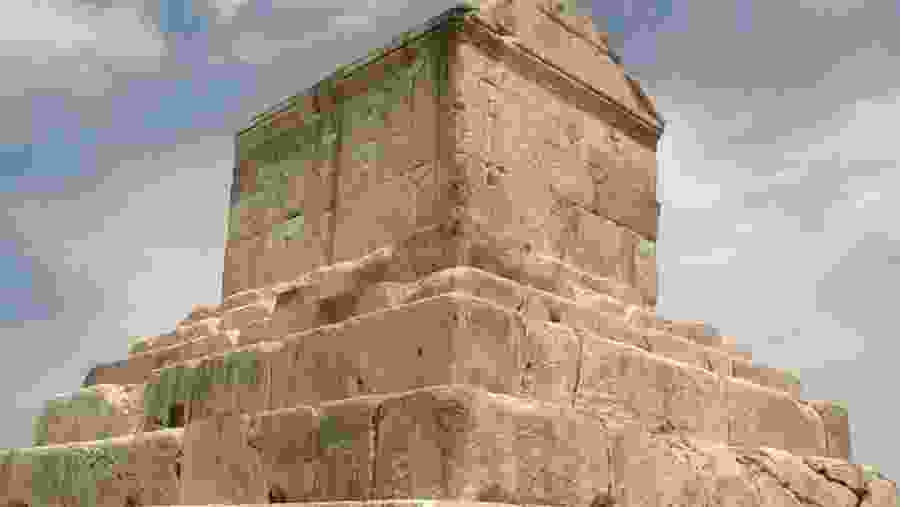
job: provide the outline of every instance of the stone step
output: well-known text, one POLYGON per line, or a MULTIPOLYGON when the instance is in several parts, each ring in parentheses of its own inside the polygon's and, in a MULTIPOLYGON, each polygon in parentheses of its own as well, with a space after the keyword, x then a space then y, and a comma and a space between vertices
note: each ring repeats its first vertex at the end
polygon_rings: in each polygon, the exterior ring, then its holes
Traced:
POLYGON ((313 288, 307 291, 295 290, 283 292, 269 303, 237 307, 224 314, 218 321, 231 323, 229 332, 215 331, 215 335, 199 337, 188 342, 134 356, 134 375, 120 381, 139 382, 145 379, 150 370, 266 340, 277 340, 293 332, 299 332, 453 291, 462 292, 492 301, 508 309, 522 313, 526 318, 561 323, 572 327, 586 329, 611 339, 630 343, 652 352, 721 374, 741 378, 800 397, 800 385, 783 372, 730 356, 729 348, 715 349, 657 329, 640 329, 627 323, 626 305, 609 296, 600 294, 584 295, 577 300, 517 283, 476 268, 460 266, 433 273, 424 279, 408 283, 392 282, 373 283, 356 293, 341 292, 338 288, 347 289, 353 286, 345 283, 327 284, 320 280, 302 287, 313 288), (331 286, 324 293, 328 296, 323 299, 321 288, 331 286))
MULTIPOLYGON (((516 282, 578 301, 584 298, 591 299, 601 296, 607 296, 628 306, 643 306, 644 302, 640 291, 626 282, 585 272, 557 258, 532 252, 527 243, 510 238, 502 238, 486 231, 476 231, 468 241, 470 251, 463 263, 459 257, 460 239, 447 235, 445 225, 420 229, 405 239, 375 250, 363 257, 318 268, 295 279, 230 295, 219 305, 196 305, 186 319, 177 324, 176 334, 179 340, 184 341, 203 333, 197 327, 203 321, 214 318, 224 318, 239 308, 257 305, 270 308, 277 299, 300 298, 304 300, 328 301, 330 305, 338 304, 340 297, 348 298, 357 296, 372 285, 384 283, 412 283, 438 271, 464 264, 493 273, 516 282)), ((166 339, 146 340, 144 351, 172 345, 173 337, 167 335, 166 339)), ((222 328, 230 328, 229 322, 222 322, 222 328)))
MULTIPOLYGON (((123 436, 103 440, 18 449, 0 450, 0 504, 11 506, 45 505, 49 507, 60 507, 77 505, 80 489, 89 494, 96 493, 96 507, 120 507, 124 505, 179 505, 180 463, 183 429, 178 428, 123 436)), ((89 497, 82 500, 82 505, 90 505, 89 497)))
POLYGON ((181 399, 172 393, 162 406, 182 404, 189 420, 204 418, 216 412, 235 410, 246 413, 370 394, 382 394, 431 385, 458 383, 479 385, 495 392, 553 402, 572 403, 583 411, 632 419, 649 428, 670 425, 680 430, 712 440, 771 446, 809 455, 827 454, 826 429, 818 412, 788 394, 658 355, 621 341, 557 323, 528 319, 493 302, 461 293, 447 293, 288 336, 283 341, 263 342, 223 354, 197 359, 152 372, 150 384, 169 385, 174 381, 184 392, 181 399), (209 382, 211 372, 235 370, 240 354, 255 360, 255 382, 209 382))
POLYGON ((129 434, 140 428, 144 421, 143 384, 97 384, 64 396, 60 396, 47 402, 41 414, 36 418, 34 426, 34 445, 50 445, 98 439, 129 434))
MULTIPOLYGON (((189 423, 184 429, 163 430, 99 442, 25 450, 19 455, 78 454, 70 449, 114 449, 110 475, 96 482, 96 507, 120 507, 124 505, 258 505, 293 502, 323 506, 333 502, 392 502, 407 506, 414 499, 520 505, 699 505, 699 498, 708 498, 710 505, 784 506, 774 499, 806 498, 816 506, 854 507, 867 500, 872 507, 894 507, 897 484, 879 477, 865 477, 861 466, 818 456, 797 456, 771 447, 729 446, 666 430, 646 431, 644 426, 614 417, 597 417, 570 405, 514 397, 467 385, 439 385, 380 395, 369 395, 313 404, 303 404, 250 414, 222 413, 189 423)), ((33 487, 44 492, 43 476, 34 476, 28 462, 0 458, 0 502, 10 505, 32 504, 33 487)), ((46 469, 59 477, 61 465, 76 470, 84 460, 57 460, 46 469)), ((51 497, 47 507, 65 507, 64 498, 51 497)))
MULTIPOLYGON (((17 458, 7 451, 0 460, 0 500, 8 505, 27 504, 35 486, 42 492, 45 478, 32 476, 30 464, 21 458, 40 456, 57 475, 61 466, 79 466, 79 459, 62 460, 61 455, 77 458, 85 455, 71 449, 115 449, 110 476, 97 482, 97 507, 128 505, 238 505, 271 502, 354 500, 381 497, 479 500, 493 502, 582 506, 606 493, 627 505, 640 505, 642 496, 649 490, 678 498, 683 486, 701 479, 710 485, 752 475, 735 473, 733 468, 764 469, 771 479, 761 484, 739 484, 744 496, 776 484, 790 484, 793 492, 815 500, 817 505, 859 505, 843 503, 854 498, 829 483, 842 484, 859 500, 876 491, 880 502, 896 499, 896 484, 882 479, 864 479, 861 467, 834 458, 793 456, 780 450, 743 445, 730 447, 664 430, 646 432, 644 426, 614 417, 595 417, 567 404, 555 404, 494 393, 473 386, 449 385, 281 408, 252 414, 221 413, 189 423, 185 429, 163 430, 107 440, 22 450, 17 458), (713 476, 693 476, 704 462, 712 468, 713 476)), ((724 493, 734 494, 732 482, 724 493)))

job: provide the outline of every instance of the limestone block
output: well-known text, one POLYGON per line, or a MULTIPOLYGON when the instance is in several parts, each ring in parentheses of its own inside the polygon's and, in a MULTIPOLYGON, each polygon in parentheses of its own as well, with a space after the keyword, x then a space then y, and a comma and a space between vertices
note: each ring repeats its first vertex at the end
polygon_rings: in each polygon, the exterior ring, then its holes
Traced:
POLYGON ((885 479, 875 479, 867 483, 867 493, 864 497, 860 507, 896 507, 898 499, 898 490, 896 482, 885 479))
POLYGON ((378 411, 381 400, 375 396, 328 403, 315 408, 304 406, 260 414, 252 418, 248 440, 259 461, 266 486, 271 496, 289 501, 345 501, 372 498, 375 480, 372 460, 375 450, 378 411))
POLYGON ((817 401, 809 401, 808 405, 816 411, 823 421, 827 440, 827 453, 822 453, 826 456, 848 460, 852 459, 852 449, 850 438, 849 415, 845 407, 836 402, 815 400, 817 401))
POLYGON ((184 429, 184 456, 181 474, 180 504, 192 505, 256 503, 265 503, 267 499, 259 457, 247 443, 248 430, 250 426, 248 417, 237 414, 219 413, 208 418, 191 421, 184 429))
POLYGON ((47 506, 62 507, 78 504, 78 486, 85 486, 96 493, 96 507, 113 507, 125 505, 178 505, 178 459, 181 452, 181 429, 161 431, 118 437, 102 441, 82 442, 70 445, 4 450, 0 459, 0 503, 7 505, 31 505, 41 501, 40 496, 47 495, 43 500, 47 506), (103 477, 91 479, 88 467, 93 467, 95 474, 100 467, 106 472, 103 477), (58 480, 62 476, 74 477, 79 480, 67 482, 58 480))
POLYGON ((732 360, 725 352, 709 347, 704 346, 667 332, 651 329, 647 329, 642 332, 647 344, 649 352, 670 358, 689 365, 709 371, 721 377, 727 377, 732 375, 732 360))
POLYGON ((796 377, 791 373, 787 371, 758 364, 742 359, 735 359, 733 363, 733 375, 738 378, 748 380, 756 384, 778 390, 787 393, 797 400, 801 395, 801 385, 796 377))
POLYGON ((131 434, 140 428, 143 422, 143 391, 141 385, 97 384, 66 396, 49 401, 40 419, 43 433, 40 437, 44 445, 88 441, 131 434))
POLYGON ((456 498, 494 502, 502 501, 525 504, 586 505, 600 492, 609 489, 611 472, 607 454, 615 435, 600 420, 580 415, 568 407, 548 405, 494 394, 464 386, 430 388, 389 397, 382 403, 375 463, 376 495, 383 498, 456 498))
POLYGON ((819 456, 826 455, 826 432, 821 418, 812 410, 795 400, 789 394, 760 386, 738 378, 726 379, 726 393, 728 405, 729 429, 729 441, 735 445, 754 446, 765 446, 785 450, 803 456, 819 456))
POLYGON ((713 441, 726 441, 728 429, 724 392, 721 379, 712 373, 648 353, 643 350, 605 339, 596 335, 585 334, 583 338, 579 385, 575 395, 575 406, 583 411, 603 417, 614 416, 632 420, 646 428, 670 427, 713 441))

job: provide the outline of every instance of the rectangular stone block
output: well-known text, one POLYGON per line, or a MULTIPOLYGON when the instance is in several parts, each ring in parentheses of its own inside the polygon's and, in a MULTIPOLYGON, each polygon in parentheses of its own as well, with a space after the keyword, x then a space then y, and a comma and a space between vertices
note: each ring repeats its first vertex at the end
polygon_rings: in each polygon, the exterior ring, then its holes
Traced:
POLYGON ((248 444, 247 440, 250 423, 248 417, 232 413, 219 413, 207 418, 192 421, 184 428, 184 455, 181 473, 180 504, 189 505, 232 504, 247 504, 266 503, 268 499, 263 481, 262 464, 259 456, 248 444))
POLYGON ((647 329, 642 332, 648 346, 647 351, 711 372, 721 377, 728 377, 732 375, 733 369, 732 359, 723 351, 701 345, 681 337, 665 332, 651 329, 647 329))
POLYGON ((750 381, 758 385, 774 389, 788 394, 795 399, 799 399, 801 395, 802 387, 798 379, 791 373, 787 371, 758 364, 755 364, 750 361, 736 358, 733 362, 733 376, 739 378, 750 381))
POLYGON ((42 413, 41 419, 46 429, 46 438, 45 445, 90 441, 130 434, 140 428, 144 420, 143 413, 143 386, 131 384, 122 385, 110 384, 98 384, 69 395, 49 401, 42 413))
POLYGON ((850 439, 849 414, 845 407, 836 402, 818 400, 808 402, 808 406, 813 408, 822 420, 826 436, 827 448, 826 456, 846 460, 852 460, 852 448, 850 439))
POLYGON ((813 409, 793 399, 788 394, 754 384, 738 378, 729 378, 725 384, 728 407, 729 433, 728 441, 733 444, 753 447, 762 446, 777 448, 802 456, 821 456, 826 454, 826 434, 822 420, 813 409))
POLYGON ((656 119, 652 110, 633 89, 610 56, 607 44, 602 40, 602 36, 589 24, 559 10, 559 2, 544 0, 528 0, 510 3, 498 2, 485 2, 478 16, 495 30, 514 37, 516 45, 525 47, 528 52, 532 53, 597 90, 601 91, 649 124, 656 124, 656 119))
POLYGON ((257 265, 264 247, 263 239, 259 235, 250 237, 230 238, 226 241, 223 280, 223 295, 227 296, 233 293, 256 287, 257 275, 257 265))
POLYGON ((162 366, 162 358, 159 351, 151 350, 146 352, 130 356, 126 362, 120 365, 98 366, 95 370, 95 384, 141 384, 145 382, 152 371, 162 366))
POLYGON ((580 366, 579 385, 575 393, 574 404, 580 410, 597 416, 623 418, 633 421, 648 429, 671 427, 710 441, 726 441, 728 433, 727 416, 722 379, 710 372, 648 353, 641 349, 613 341, 585 332, 582 343, 582 360, 580 366))
POLYGON ((376 496, 382 498, 409 498, 458 499, 529 504, 588 505, 598 493, 610 489, 612 465, 608 462, 608 451, 615 437, 602 420, 584 416, 565 406, 552 405, 495 394, 465 386, 442 386, 388 397, 382 404, 375 458, 376 496))
POLYGON ((252 417, 248 440, 260 463, 262 476, 270 498, 281 501, 346 501, 372 498, 374 486, 374 445, 377 441, 376 427, 381 399, 377 397, 364 397, 330 403, 314 408, 303 406, 260 414, 252 417))
POLYGON ((483 386, 489 390, 553 400, 568 399, 574 386, 579 340, 566 327, 525 320, 489 302, 458 294, 450 293, 349 320, 337 325, 319 328, 290 338, 273 373, 273 408, 344 398, 357 395, 396 392, 431 385, 466 383, 483 386))
MULTIPOLYGON (((225 294, 282 281, 319 265, 355 258, 410 236, 420 227, 444 224, 466 214, 484 230, 519 238, 537 253, 559 257, 572 238, 570 205, 607 218, 646 237, 655 238, 657 215, 655 196, 655 142, 659 132, 631 109, 645 106, 619 67, 611 64, 596 76, 578 75, 538 60, 536 51, 551 51, 551 60, 574 52, 602 63, 609 60, 588 27, 560 19, 537 3, 510 6, 512 19, 521 19, 522 36, 515 42, 469 18, 461 32, 449 36, 446 74, 438 84, 426 72, 414 82, 401 78, 386 89, 382 84, 418 66, 424 50, 409 46, 334 82, 334 91, 319 86, 319 96, 298 98, 296 119, 289 110, 239 135, 242 200, 261 195, 278 201, 275 213, 260 196, 264 214, 242 227, 251 235, 230 243, 226 271, 248 270, 224 276, 225 294), (304 238, 312 242, 287 253, 295 242, 261 240, 279 231, 285 208, 296 208, 304 211, 304 238), (264 161, 250 153, 256 143, 275 154, 325 142, 330 149, 320 164, 299 162, 287 155, 264 161), (616 100, 629 102, 618 106, 586 84, 587 79, 624 90, 616 100), (591 168, 589 147, 602 145, 606 155, 600 163, 605 174, 598 177, 591 168), (411 95, 396 103, 391 91, 399 81, 413 86, 411 95), (322 120, 325 130, 313 132, 295 126, 322 120), (609 126, 609 140, 604 137, 592 122, 609 126), (550 49, 543 40, 556 40, 567 50, 550 49), (436 96, 435 84, 446 85, 447 96, 436 96), (333 212, 325 228, 319 219, 333 212), (249 257, 256 259, 259 267, 248 267, 249 257)), ((579 268, 590 270, 589 260, 599 257, 584 249, 579 268)))
POLYGON ((304 210, 303 216, 276 223, 268 232, 261 234, 262 243, 257 261, 254 281, 251 287, 266 287, 276 283, 295 278, 311 270, 328 263, 328 254, 330 247, 333 212, 326 210, 319 213, 304 210))
POLYGON ((76 444, 20 449, 4 449, 0 455, 0 502, 6 505, 35 505, 42 502, 49 507, 64 507, 79 504, 79 490, 73 486, 79 483, 59 481, 64 474, 70 477, 89 476, 92 461, 95 473, 101 469, 106 472, 96 480, 87 479, 83 484, 95 493, 96 507, 119 507, 123 505, 178 505, 178 474, 176 465, 181 448, 181 429, 124 436, 101 441, 81 442, 76 444))
MULTIPOLYGON (((209 356, 187 363, 189 368, 195 372, 202 368, 212 372, 223 372, 223 381, 212 380, 208 384, 208 388, 199 388, 200 395, 188 401, 189 421, 205 418, 219 412, 253 413, 265 410, 269 407, 269 391, 271 383, 272 357, 275 344, 263 343, 257 345, 227 352, 221 355, 209 356)), ((201 379, 194 382, 203 382, 201 379)))

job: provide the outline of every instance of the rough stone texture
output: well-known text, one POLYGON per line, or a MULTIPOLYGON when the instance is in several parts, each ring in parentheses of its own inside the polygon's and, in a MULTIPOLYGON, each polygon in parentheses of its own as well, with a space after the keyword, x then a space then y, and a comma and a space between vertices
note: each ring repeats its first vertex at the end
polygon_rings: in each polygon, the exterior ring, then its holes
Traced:
MULTIPOLYGON (((118 507, 129 504, 136 505, 179 505, 179 471, 178 460, 181 455, 182 429, 171 429, 114 438, 108 441, 112 447, 126 449, 127 459, 112 466, 113 476, 96 482, 97 490, 97 506, 107 507, 118 507)), ((0 505, 32 505, 32 466, 27 462, 10 465, 6 464, 0 465, 0 482, 4 487, 0 489, 0 505)), ((51 507, 70 507, 75 498, 51 499, 51 507)), ((97 442, 80 442, 57 447, 95 447, 97 442)))
POLYGON ((109 384, 99 384, 92 387, 108 403, 111 409, 111 415, 62 415, 47 417, 47 427, 48 431, 47 444, 57 444, 96 440, 100 434, 109 437, 116 437, 130 434, 141 429, 144 420, 143 413, 143 385, 129 384, 125 385, 109 384))
POLYGON ((842 409, 835 403, 828 401, 817 400, 808 402, 808 405, 816 411, 823 421, 825 429, 827 441, 827 456, 848 460, 852 459, 852 450, 850 440, 850 436, 849 419, 847 411, 842 409))
MULTIPOLYGON (((581 75, 569 52, 552 49, 546 56, 559 67, 546 66, 534 53, 544 38, 577 41, 571 51, 596 53, 601 48, 579 36, 571 38, 572 29, 533 5, 509 4, 525 38, 510 44, 477 21, 466 21, 467 28, 450 41, 449 97, 434 97, 430 81, 418 81, 413 98, 390 112, 381 127, 354 127, 341 142, 327 173, 304 169, 292 187, 307 185, 291 202, 305 210, 304 240, 285 242, 269 237, 265 230, 278 222, 282 211, 263 209, 241 217, 242 236, 228 243, 224 295, 285 279, 321 265, 353 259, 412 234, 419 228, 466 216, 486 230, 501 232, 527 243, 538 253, 557 257, 586 270, 636 285, 635 249, 639 237, 655 238, 657 221, 655 144, 615 121, 613 102, 608 102, 606 115, 585 107, 587 103, 606 100, 598 93, 601 84, 616 87, 618 98, 629 96, 624 109, 648 113, 623 75, 611 62, 598 75, 581 75), (375 160, 358 158, 357 148, 367 142, 383 147, 383 154, 375 160), (581 89, 581 101, 553 88, 581 89)), ((642 266, 640 294, 655 302, 655 286, 642 266)), ((342 85, 341 92, 348 98, 368 91, 355 77, 342 85)), ((627 120, 654 136, 657 122, 638 115, 627 120)), ((241 161, 241 180, 252 180, 257 168, 253 162, 241 161)), ((374 77, 384 72, 381 62, 367 70, 374 77)))
POLYGON ((729 407, 729 442, 750 446, 767 446, 785 449, 800 455, 826 455, 826 434, 823 422, 816 412, 784 393, 756 385, 741 379, 733 378, 726 381, 726 390, 729 407))

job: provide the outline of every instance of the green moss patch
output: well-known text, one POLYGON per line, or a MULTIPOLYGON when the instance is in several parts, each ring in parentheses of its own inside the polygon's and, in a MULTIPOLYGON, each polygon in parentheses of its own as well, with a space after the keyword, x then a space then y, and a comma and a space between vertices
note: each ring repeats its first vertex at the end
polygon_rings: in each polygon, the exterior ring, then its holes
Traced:
POLYGON ((638 252, 642 257, 646 257, 655 256, 656 252, 656 244, 654 241, 650 241, 642 239, 639 245, 638 252))
POLYGON ((129 341, 128 354, 137 354, 146 351, 148 347, 146 340, 143 339, 143 337, 133 336, 129 337, 129 341))
POLYGON ((81 507, 94 507, 97 503, 97 482, 112 477, 113 466, 128 462, 128 449, 123 447, 114 447, 109 440, 100 442, 96 447, 62 447, 1 450, 0 455, 0 463, 30 465, 32 476, 32 507, 44 507, 52 498, 69 497, 79 498, 81 507))
POLYGON ((881 479, 883 480, 887 478, 879 471, 877 467, 870 465, 862 465, 864 476, 865 481, 868 482, 877 479, 881 479))
MULTIPOLYGON (((240 238, 240 217, 242 208, 258 206, 284 208, 288 174, 300 174, 305 161, 334 159, 348 135, 356 127, 383 127, 387 113, 406 101, 411 101, 418 79, 429 79, 433 84, 435 98, 445 96, 448 88, 449 72, 449 35, 459 29, 463 18, 476 9, 473 5, 458 10, 439 26, 407 32, 396 38, 393 46, 372 51, 361 61, 340 67, 330 76, 315 86, 311 91, 288 99, 280 109, 260 115, 254 126, 237 135, 239 161, 253 161, 257 171, 253 194, 241 195, 227 218, 229 239, 240 238), (384 56, 401 47, 409 48, 414 56, 412 63, 385 63, 384 78, 370 81, 367 93, 353 96, 343 96, 337 92, 337 83, 348 78, 364 67, 383 60, 384 56), (315 97, 326 103, 332 103, 336 106, 325 112, 301 111, 300 105, 309 97, 315 97), (297 115, 291 125, 275 125, 274 117, 283 114, 297 115)), ((350 149, 355 159, 371 163, 381 157, 381 147, 374 143, 363 143, 350 149)), ((272 232, 277 237, 289 236, 292 240, 301 232, 300 221, 274 226, 272 232)))
POLYGON ((793 371, 790 370, 784 371, 788 381, 794 384, 799 385, 801 384, 801 381, 797 373, 793 371))
POLYGON ((227 385, 249 385, 257 383, 258 362, 254 351, 236 351, 227 353, 221 366, 213 366, 206 364, 193 368, 179 365, 161 370, 159 383, 149 383, 145 386, 144 397, 144 405, 145 415, 158 418, 163 426, 171 428, 175 421, 171 420, 171 409, 178 403, 204 399, 208 394, 212 384, 227 385))
POLYGON ((577 0, 556 0, 556 8, 559 13, 568 15, 572 15, 576 14, 577 10, 577 0))
POLYGON ((302 214, 273 227, 272 232, 272 236, 274 239, 285 240, 290 240, 302 238, 304 223, 304 218, 302 214))
POLYGON ((320 418, 319 433, 319 437, 320 445, 322 449, 342 448, 343 449, 349 448, 352 443, 353 439, 351 434, 340 431, 337 419, 332 416, 324 416, 320 418))
POLYGON ((845 402, 837 401, 833 401, 831 407, 831 413, 837 417, 848 417, 849 413, 848 408, 845 402))
POLYGON ((77 417, 110 416, 114 414, 114 408, 95 387, 87 387, 80 390, 66 397, 53 399, 47 402, 41 415, 34 418, 33 425, 33 441, 35 446, 47 445, 49 434, 49 419, 59 417, 77 417))

